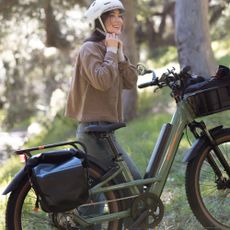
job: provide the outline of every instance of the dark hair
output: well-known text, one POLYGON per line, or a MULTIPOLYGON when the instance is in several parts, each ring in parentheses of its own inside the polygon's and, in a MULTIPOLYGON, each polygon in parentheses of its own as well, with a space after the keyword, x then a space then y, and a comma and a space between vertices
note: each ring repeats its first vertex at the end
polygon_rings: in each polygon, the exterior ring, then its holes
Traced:
MULTIPOLYGON (((101 41, 105 39, 105 35, 98 30, 104 31, 104 29, 103 29, 99 20, 100 19, 96 19, 95 22, 95 27, 93 32, 92 33, 84 42, 90 41, 97 42, 101 41), (96 29, 98 28, 99 30, 96 29)), ((107 18, 108 17, 110 12, 107 12, 103 14, 102 13, 101 18, 102 22, 104 23, 107 18)))

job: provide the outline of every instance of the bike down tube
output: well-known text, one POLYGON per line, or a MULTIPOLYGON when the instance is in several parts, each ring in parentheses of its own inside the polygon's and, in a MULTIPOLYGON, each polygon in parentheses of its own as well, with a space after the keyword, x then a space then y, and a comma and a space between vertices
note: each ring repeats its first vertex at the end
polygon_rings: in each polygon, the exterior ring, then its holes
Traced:
POLYGON ((129 189, 133 195, 136 194, 136 195, 140 193, 138 186, 141 186, 154 183, 160 180, 156 177, 152 178, 133 180, 131 176, 131 173, 129 173, 129 170, 125 162, 123 161, 121 161, 117 163, 119 166, 116 172, 115 172, 107 178, 103 180, 92 188, 89 191, 91 195, 98 193, 111 191, 124 189, 125 188, 129 188, 129 189), (120 184, 110 185, 105 185, 110 181, 111 181, 121 173, 122 173, 123 176, 126 176, 125 179, 126 182, 124 182, 120 184), (127 172, 127 176, 126 174, 127 172))
MULTIPOLYGON (((160 197, 163 191, 164 186, 165 184, 170 170, 176 154, 181 140, 183 136, 186 125, 194 120, 194 116, 192 112, 190 110, 186 102, 182 101, 178 102, 177 109, 173 116, 170 124, 171 128, 168 137, 163 146, 163 148, 159 148, 161 152, 157 154, 162 156, 158 159, 159 161, 158 167, 155 171, 155 175, 152 176, 160 178, 160 181, 155 183, 150 187, 149 191, 159 196, 160 197)), ((158 141, 157 139, 157 144, 154 148, 153 154, 155 151, 155 149, 158 149, 158 145, 160 144, 162 140, 160 139, 158 141)), ((162 138, 160 135, 159 138, 162 138)))

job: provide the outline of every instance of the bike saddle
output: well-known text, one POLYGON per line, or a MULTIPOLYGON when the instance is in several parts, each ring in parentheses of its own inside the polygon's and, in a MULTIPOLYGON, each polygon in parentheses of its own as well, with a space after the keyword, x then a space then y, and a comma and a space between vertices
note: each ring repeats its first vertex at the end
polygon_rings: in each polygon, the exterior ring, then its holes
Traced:
POLYGON ((103 124, 93 124, 86 127, 85 127, 84 131, 87 133, 109 133, 118 129, 126 126, 126 123, 121 122, 123 123, 119 123, 103 124))

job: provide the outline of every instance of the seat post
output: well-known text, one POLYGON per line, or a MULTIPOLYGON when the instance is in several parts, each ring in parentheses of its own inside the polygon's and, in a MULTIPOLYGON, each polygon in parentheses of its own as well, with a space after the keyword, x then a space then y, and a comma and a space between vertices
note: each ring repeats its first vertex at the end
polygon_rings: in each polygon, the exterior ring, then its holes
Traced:
POLYGON ((110 146, 114 156, 114 159, 116 159, 121 156, 121 152, 120 154, 115 144, 114 143, 113 138, 112 140, 112 135, 110 133, 106 133, 103 135, 103 139, 104 137, 107 141, 109 145, 110 146))
POLYGON ((112 152, 114 156, 114 159, 118 159, 121 155, 118 150, 113 140, 112 135, 113 132, 118 129, 126 126, 126 124, 124 123, 119 123, 101 124, 104 122, 96 122, 96 124, 91 124, 85 127, 84 131, 87 133, 96 135, 101 138, 106 139, 108 143, 111 148, 112 152))

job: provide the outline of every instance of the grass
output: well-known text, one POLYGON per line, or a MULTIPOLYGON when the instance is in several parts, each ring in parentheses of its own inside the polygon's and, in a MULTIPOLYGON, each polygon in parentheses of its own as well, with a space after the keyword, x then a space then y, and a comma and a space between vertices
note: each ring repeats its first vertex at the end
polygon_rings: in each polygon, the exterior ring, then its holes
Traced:
MULTIPOLYGON (((13 178, 14 176, 22 166, 19 162, 17 157, 11 157, 7 162, 0 166, 0 193, 2 194, 5 188, 8 184, 13 178)), ((3 230, 4 222, 4 213, 8 196, 5 196, 1 195, 0 198, 0 230, 3 230)))
POLYGON ((136 120, 128 124, 127 128, 123 129, 117 131, 118 141, 134 160, 142 173, 143 174, 147 165, 150 155, 159 133, 162 124, 170 119, 170 114, 165 114, 164 113, 155 115, 151 114, 136 120))

